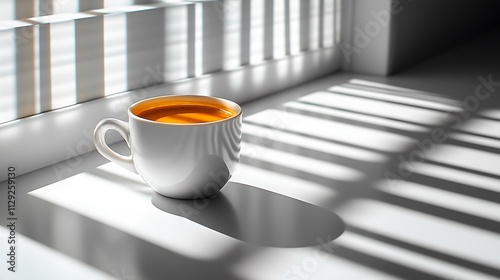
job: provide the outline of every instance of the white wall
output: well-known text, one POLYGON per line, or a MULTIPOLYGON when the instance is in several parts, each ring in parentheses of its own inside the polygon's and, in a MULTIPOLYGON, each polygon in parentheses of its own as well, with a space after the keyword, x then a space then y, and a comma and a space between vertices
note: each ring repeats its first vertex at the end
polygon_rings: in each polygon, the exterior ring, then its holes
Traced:
POLYGON ((344 60, 343 65, 343 71, 379 75, 389 75, 451 48, 473 37, 498 26, 498 13, 500 9, 500 2, 493 0, 480 0, 474 1, 462 0, 343 0, 343 33, 341 47, 344 60))
POLYGON ((498 15, 500 11, 500 2, 496 0, 477 0, 473 1, 461 0, 441 0, 437 1, 429 0, 400 0, 403 10, 393 16, 390 33, 390 42, 389 73, 393 73, 419 62, 438 53, 454 47, 470 38, 488 31, 498 25, 498 15))
POLYGON ((344 60, 343 71, 379 75, 386 75, 388 71, 390 32, 390 22, 393 14, 401 11, 401 6, 393 5, 392 0, 345 0, 343 3, 343 39, 341 44, 341 48, 344 60))

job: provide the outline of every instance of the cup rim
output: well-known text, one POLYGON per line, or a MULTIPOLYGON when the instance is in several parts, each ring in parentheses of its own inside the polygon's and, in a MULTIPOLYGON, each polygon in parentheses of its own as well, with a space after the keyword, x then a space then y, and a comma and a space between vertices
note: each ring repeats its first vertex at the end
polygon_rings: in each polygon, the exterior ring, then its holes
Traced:
POLYGON ((179 95, 165 95, 152 97, 140 100, 136 102, 129 106, 128 111, 129 118, 132 118, 136 120, 154 124, 170 126, 205 126, 219 123, 228 121, 237 118, 242 115, 242 109, 240 105, 233 101, 226 99, 218 97, 203 95, 196 95, 192 94, 188 95, 183 94, 179 95), (133 108, 142 103, 150 101, 157 99, 169 99, 171 98, 191 98, 195 99, 216 100, 233 109, 236 109, 237 113, 231 117, 220 120, 200 123, 167 123, 159 122, 140 117, 133 113, 132 110, 133 108))

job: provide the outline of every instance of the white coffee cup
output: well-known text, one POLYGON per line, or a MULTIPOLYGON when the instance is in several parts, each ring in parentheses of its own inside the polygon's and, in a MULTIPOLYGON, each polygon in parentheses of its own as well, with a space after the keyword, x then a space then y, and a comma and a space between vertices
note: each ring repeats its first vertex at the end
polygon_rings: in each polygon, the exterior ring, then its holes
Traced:
POLYGON ((116 119, 104 119, 97 124, 94 133, 95 148, 106 158, 131 171, 140 174, 145 182, 161 195, 181 199, 191 199, 211 196, 215 194, 226 184, 233 173, 239 160, 241 141, 242 111, 239 105, 231 101, 215 97, 191 95, 173 95, 156 97, 140 101, 130 106, 128 110, 129 123, 116 119), (214 121, 198 123, 167 123, 151 120, 139 116, 145 109, 169 105, 196 104, 200 106, 206 106, 229 109, 233 114, 226 118, 214 121), (105 133, 111 129, 117 131, 126 141, 131 150, 131 156, 124 156, 110 149, 105 140, 105 133))

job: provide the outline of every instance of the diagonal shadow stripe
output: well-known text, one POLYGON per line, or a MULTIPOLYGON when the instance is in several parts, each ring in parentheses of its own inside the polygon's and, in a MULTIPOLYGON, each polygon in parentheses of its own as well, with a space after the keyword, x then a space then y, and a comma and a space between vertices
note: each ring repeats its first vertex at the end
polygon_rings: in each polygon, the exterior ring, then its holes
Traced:
MULTIPOLYGON (((425 133, 420 133, 392 127, 386 125, 374 124, 357 120, 336 116, 328 115, 320 112, 316 112, 303 109, 296 108, 290 107, 286 107, 286 110, 292 112, 307 115, 324 119, 336 121, 359 126, 391 132, 412 137, 416 137, 425 133)), ((328 108, 327 106, 323 106, 316 104, 308 103, 302 100, 300 103, 323 107, 324 108, 328 108)), ((377 116, 369 116, 375 118, 381 118, 386 120, 390 119, 377 116)), ((409 124, 411 124, 407 122, 399 120, 398 122, 409 124)), ((364 116, 368 114, 358 113, 364 116)), ((335 110, 341 110, 336 108, 335 110)), ((396 121, 395 119, 390 121, 396 121)), ((346 111, 345 109, 341 111, 346 111)))
POLYGON ((484 119, 487 120, 496 121, 500 121, 500 117, 497 118, 493 116, 484 115, 479 113, 479 114, 474 115, 474 118, 484 119))
POLYGON ((346 231, 352 232, 389 244, 427 256, 434 258, 457 265, 468 268, 488 274, 495 276, 500 275, 500 269, 487 266, 474 262, 457 257, 446 254, 441 252, 422 247, 376 233, 356 227, 357 226, 347 225, 346 231))
POLYGON ((341 85, 346 85, 353 86, 386 92, 388 92, 397 95, 397 96, 415 98, 416 95, 418 98, 427 101, 442 104, 449 106, 456 107, 460 107, 460 102, 445 96, 431 92, 424 91, 420 90, 397 86, 388 84, 369 81, 365 80, 356 79, 352 79, 345 83, 341 85))
MULTIPOLYGON (((249 158, 244 156, 240 158, 240 163, 282 174, 287 176, 304 179, 333 189, 339 193, 339 196, 345 196, 346 198, 357 197, 369 197, 373 196, 373 189, 367 187, 368 185, 367 181, 372 181, 372 178, 366 177, 361 181, 356 181, 350 182, 328 178, 300 170, 271 163, 261 160, 253 158, 249 158)), ((344 202, 349 200, 347 198, 344 202)), ((339 203, 343 203, 341 200, 339 203)))
POLYGON ((338 155, 304 147, 287 143, 282 142, 278 140, 267 141, 263 141, 256 136, 252 135, 244 134, 243 137, 243 141, 252 144, 256 144, 271 148, 277 150, 288 152, 293 151, 294 155, 295 154, 329 162, 354 168, 359 170, 370 171, 376 171, 369 168, 374 164, 379 164, 384 162, 363 161, 359 159, 354 159, 347 156, 338 155))
POLYGON ((500 180, 500 175, 497 175, 486 172, 481 171, 477 170, 474 170, 467 168, 454 165, 440 162, 428 159, 426 159, 425 162, 426 162, 441 166, 462 171, 479 175, 487 177, 494 178, 500 180))
MULTIPOLYGON (((430 273, 406 266, 390 261, 382 259, 378 257, 349 248, 345 246, 340 246, 335 249, 333 253, 335 256, 339 256, 345 259, 352 261, 382 272, 409 280, 420 280, 424 279, 429 280, 447 280, 437 276, 430 273)), ((327 253, 327 251, 321 248, 319 249, 327 253)))
MULTIPOLYGON (((469 134, 475 136, 483 137, 486 138, 499 141, 500 139, 500 138, 484 134, 481 134, 464 130, 459 128, 458 130, 462 133, 469 134)), ((500 127, 500 123, 499 121, 499 125, 500 127)))
POLYGON ((455 139, 451 137, 449 137, 446 142, 446 143, 455 145, 465 147, 476 150, 488 152, 493 153, 495 154, 500 153, 500 148, 491 147, 479 144, 473 143, 459 139, 455 139))
POLYGON ((496 233, 500 232, 500 223, 489 219, 480 217, 466 213, 457 211, 442 207, 436 205, 414 200, 407 198, 379 191, 378 200, 382 201, 406 208, 429 214, 433 216, 439 217, 464 224, 490 231, 496 233))
POLYGON ((245 120, 246 123, 250 123, 250 124, 262 127, 275 130, 282 131, 289 133, 303 136, 328 142, 336 143, 352 147, 377 153, 389 153, 387 152, 386 152, 371 148, 346 142, 339 141, 324 137, 314 136, 316 135, 311 135, 306 133, 302 133, 295 131, 285 129, 263 124, 256 122, 245 120))
MULTIPOLYGON (((347 93, 333 90, 328 91, 348 96, 353 96, 366 99, 379 101, 393 104, 402 105, 418 108, 440 112, 449 112, 448 110, 442 109, 433 108, 422 105, 413 104, 407 103, 400 101, 381 99, 374 97, 365 96, 354 94, 347 93)), ((391 95, 387 92, 382 92, 379 90, 373 88, 369 88, 355 85, 351 84, 342 84, 343 87, 368 91, 372 91, 377 94, 384 95, 391 95)), ((395 95, 395 96, 408 99, 412 99, 412 97, 399 95, 395 95)), ((425 101, 432 102, 434 101, 430 101, 427 100, 425 101)), ((420 99, 414 99, 418 101, 420 99)))
POLYGON ((418 173, 414 173, 406 180, 408 181, 417 183, 421 184, 438 189, 440 189, 469 196, 497 203, 500 203, 500 192, 497 192, 484 189, 472 186, 458 182, 454 182, 418 173))
MULTIPOLYGON (((404 122, 410 124, 421 126, 427 126, 423 124, 416 122, 411 122, 406 120, 402 120, 397 118, 390 117, 367 113, 366 112, 347 109, 336 106, 320 104, 310 102, 298 99, 296 102, 305 103, 303 104, 313 105, 326 108, 331 108, 342 111, 359 114, 367 116, 381 118, 400 122, 404 122)), ((431 126, 429 127, 433 127, 435 126, 431 126)))

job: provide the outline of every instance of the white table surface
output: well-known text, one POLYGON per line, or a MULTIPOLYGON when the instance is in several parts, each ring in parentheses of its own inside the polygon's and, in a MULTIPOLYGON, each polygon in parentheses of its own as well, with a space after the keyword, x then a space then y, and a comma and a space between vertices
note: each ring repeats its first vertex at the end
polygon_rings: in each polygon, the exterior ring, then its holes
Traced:
MULTIPOLYGON (((223 199, 200 202, 170 200, 157 195, 140 178, 93 153, 18 177, 17 216, 17 273, 8 273, 5 263, 0 271, 1 279, 352 279, 498 279, 500 272, 500 201, 499 109, 478 110, 456 130, 445 122, 460 113, 455 101, 432 94, 375 85, 367 86, 361 81, 331 84, 332 78, 323 78, 302 88, 302 94, 289 94, 286 101, 280 95, 258 109, 251 103, 243 127, 244 136, 240 164, 231 181, 223 190, 223 199), (416 142, 426 143, 437 128, 448 131, 451 138, 444 143, 433 145, 423 159, 408 160, 414 151, 422 149, 416 142), (406 170, 401 171, 401 162, 405 162, 406 170)), ((0 248, 6 253, 8 229, 0 226, 0 248)), ((115 149, 126 150, 125 144, 118 144, 115 149)), ((4 183, 1 201, 6 201, 4 183)), ((2 211, 2 220, 6 221, 6 211, 2 211)))

